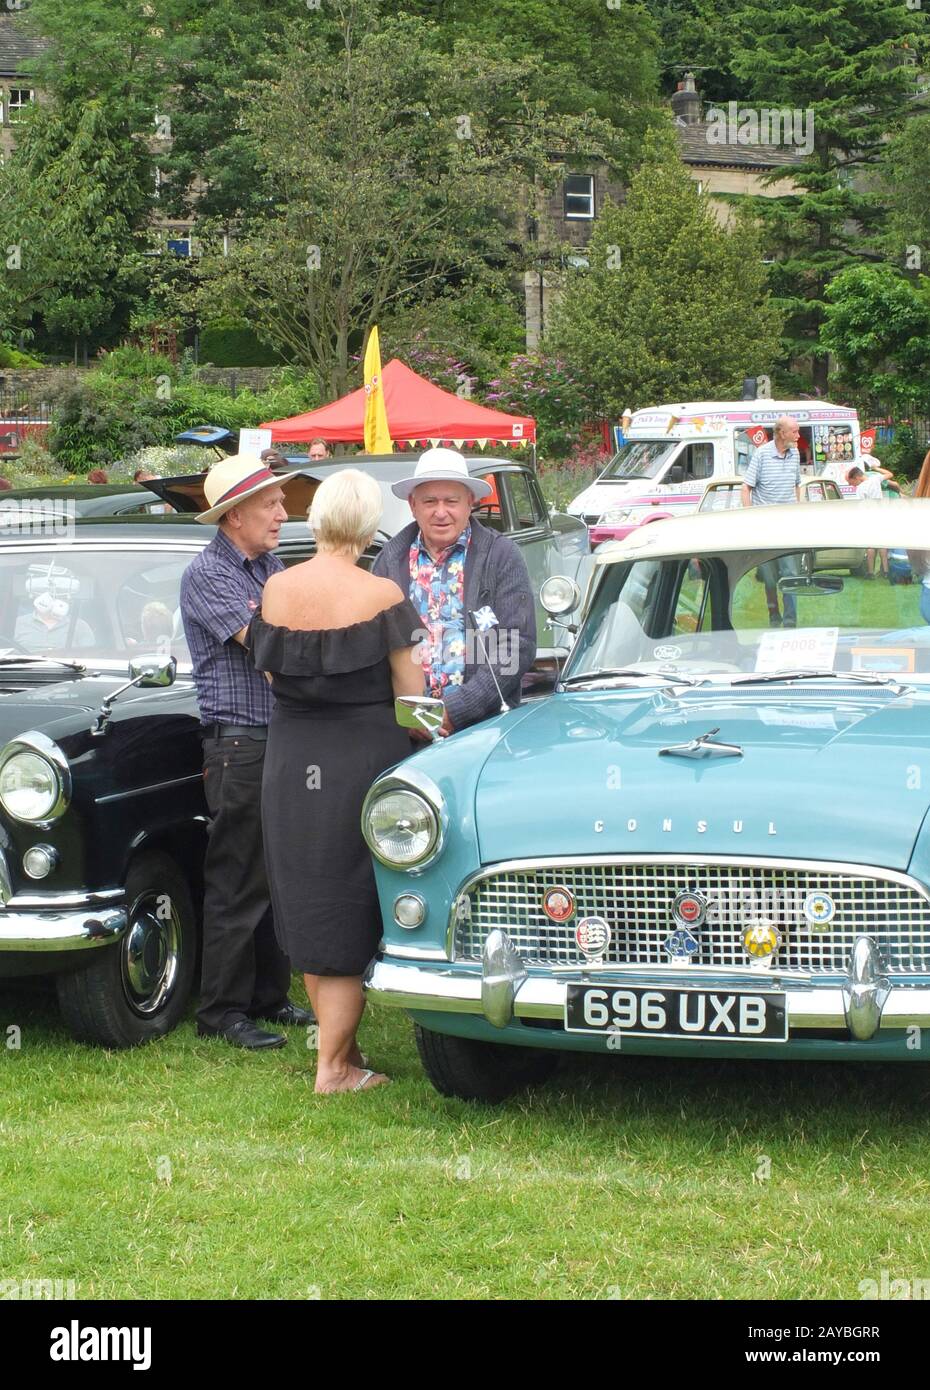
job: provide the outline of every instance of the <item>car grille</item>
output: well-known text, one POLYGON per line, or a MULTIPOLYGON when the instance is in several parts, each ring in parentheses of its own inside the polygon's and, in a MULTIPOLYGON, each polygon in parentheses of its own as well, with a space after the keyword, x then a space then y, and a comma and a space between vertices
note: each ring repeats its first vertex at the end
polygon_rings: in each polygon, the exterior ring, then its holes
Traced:
POLYGON ((857 869, 848 872, 798 865, 704 862, 616 862, 558 863, 491 870, 459 897, 453 908, 454 954, 457 959, 479 959, 488 932, 498 927, 506 931, 519 955, 528 963, 568 967, 588 964, 575 942, 575 924, 585 916, 601 916, 611 925, 611 941, 597 965, 668 966, 671 959, 662 946, 675 926, 672 903, 679 892, 700 892, 711 903, 705 923, 694 931, 701 948, 691 959, 693 965, 723 968, 745 967, 750 963, 740 940, 749 922, 762 918, 776 923, 784 938, 774 963, 781 968, 813 973, 845 973, 856 937, 867 933, 877 944, 886 969, 899 974, 930 972, 930 900, 915 886, 857 869), (575 896, 576 913, 568 923, 553 923, 542 910, 542 896, 548 888, 565 887, 575 896), (814 929, 803 914, 803 903, 814 892, 830 894, 836 913, 828 926, 814 929))

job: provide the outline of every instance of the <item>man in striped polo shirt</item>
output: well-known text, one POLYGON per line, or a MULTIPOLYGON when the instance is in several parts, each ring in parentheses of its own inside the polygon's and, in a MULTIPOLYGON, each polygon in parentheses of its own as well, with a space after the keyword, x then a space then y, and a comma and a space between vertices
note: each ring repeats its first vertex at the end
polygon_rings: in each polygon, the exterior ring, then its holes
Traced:
MULTIPOLYGON (((776 421, 773 438, 755 450, 744 474, 741 496, 743 506, 793 503, 799 501, 800 469, 800 456, 797 444, 800 432, 797 420, 784 414, 776 421)), ((795 556, 783 556, 759 566, 759 573, 764 583, 770 626, 796 627, 796 601, 792 594, 783 594, 783 612, 779 611, 777 581, 780 576, 798 574, 795 556)))

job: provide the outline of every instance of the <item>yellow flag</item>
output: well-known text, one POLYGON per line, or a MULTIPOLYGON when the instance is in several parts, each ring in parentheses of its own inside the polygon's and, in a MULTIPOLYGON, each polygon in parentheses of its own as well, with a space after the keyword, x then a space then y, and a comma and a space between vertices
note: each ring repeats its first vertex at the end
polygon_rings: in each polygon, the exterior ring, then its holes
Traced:
POLYGON ((364 383, 365 393, 364 444, 365 452, 370 454, 389 453, 394 450, 389 430, 384 398, 378 327, 371 327, 364 359, 364 383))

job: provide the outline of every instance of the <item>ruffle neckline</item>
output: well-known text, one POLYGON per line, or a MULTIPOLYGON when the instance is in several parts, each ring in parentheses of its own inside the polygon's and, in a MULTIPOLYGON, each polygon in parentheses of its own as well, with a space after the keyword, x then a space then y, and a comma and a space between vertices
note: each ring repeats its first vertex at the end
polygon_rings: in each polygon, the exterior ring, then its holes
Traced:
POLYGON ((404 598, 370 618, 339 628, 306 630, 289 628, 266 622, 259 608, 250 622, 247 640, 257 670, 294 676, 339 675, 373 666, 397 649, 413 645, 414 634, 422 628, 422 620, 408 599, 404 598))

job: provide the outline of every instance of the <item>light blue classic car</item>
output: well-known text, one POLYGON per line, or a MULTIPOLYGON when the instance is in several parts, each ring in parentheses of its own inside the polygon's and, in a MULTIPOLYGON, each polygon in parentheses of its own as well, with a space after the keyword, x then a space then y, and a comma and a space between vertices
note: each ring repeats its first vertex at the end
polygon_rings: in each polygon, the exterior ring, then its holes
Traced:
MULTIPOLYGON (((823 554, 841 547, 907 550, 916 576, 930 559, 930 501, 843 502, 730 511, 657 523, 598 553, 574 647, 555 693, 430 745, 380 778, 368 794, 362 824, 375 861, 384 922, 384 942, 365 979, 373 1001, 409 1010, 426 1072, 442 1094, 494 1101, 547 1074, 561 1051, 786 1058, 923 1061, 930 1054, 930 788, 930 625, 930 588, 824 571, 823 554)), ((548 611, 571 611, 575 597, 568 581, 549 581, 548 611)))

